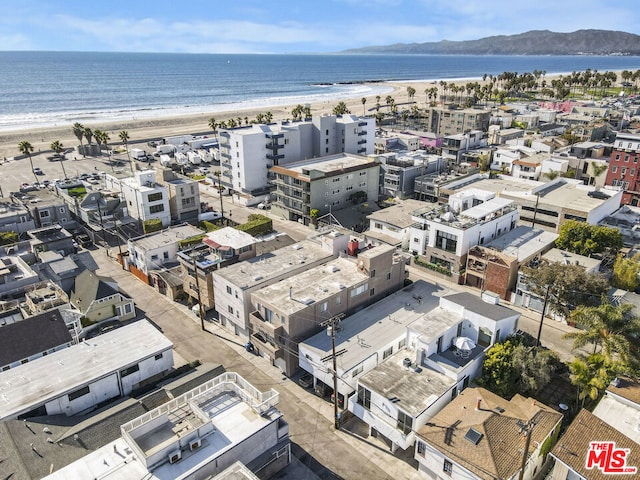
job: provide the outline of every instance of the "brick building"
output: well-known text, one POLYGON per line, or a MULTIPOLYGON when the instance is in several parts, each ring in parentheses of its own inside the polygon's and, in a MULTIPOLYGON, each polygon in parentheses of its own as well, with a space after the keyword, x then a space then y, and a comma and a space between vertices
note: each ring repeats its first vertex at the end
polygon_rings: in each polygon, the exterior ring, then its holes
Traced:
POLYGON ((639 179, 640 175, 638 161, 640 154, 640 133, 635 133, 619 132, 614 143, 613 150, 611 154, 605 185, 622 187, 624 191, 621 202, 621 204, 626 204, 634 206, 638 206, 640 197, 640 183, 639 179))

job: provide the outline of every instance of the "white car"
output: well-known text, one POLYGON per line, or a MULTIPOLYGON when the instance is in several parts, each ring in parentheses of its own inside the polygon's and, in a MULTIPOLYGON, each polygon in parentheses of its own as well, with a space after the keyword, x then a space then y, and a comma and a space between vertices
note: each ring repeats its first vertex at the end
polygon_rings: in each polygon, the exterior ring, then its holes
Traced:
POLYGON ((38 167, 34 167, 33 169, 33 173, 37 175, 44 175, 43 171, 38 167))

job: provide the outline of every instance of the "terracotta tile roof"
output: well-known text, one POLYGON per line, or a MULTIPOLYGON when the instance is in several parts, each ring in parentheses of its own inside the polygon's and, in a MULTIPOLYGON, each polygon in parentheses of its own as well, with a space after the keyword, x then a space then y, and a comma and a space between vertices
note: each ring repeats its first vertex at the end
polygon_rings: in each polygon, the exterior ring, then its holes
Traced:
POLYGON ((538 444, 544 440, 561 420, 562 415, 532 399, 516 395, 508 401, 482 388, 467 388, 450 403, 431 419, 429 423, 418 431, 418 437, 480 478, 489 480, 510 478, 519 470, 525 439, 518 424, 518 420, 524 423, 535 417, 537 422, 532 432, 530 452, 534 452, 538 444), (464 437, 471 428, 483 436, 476 444, 464 437), (479 400, 481 409, 475 409, 479 400))
POLYGON ((625 448, 630 449, 626 465, 640 467, 640 446, 636 443, 587 410, 582 409, 557 443, 551 453, 555 458, 563 463, 580 475, 591 480, 611 480, 636 478, 632 475, 603 473, 599 468, 586 470, 586 461, 590 441, 614 441, 617 448, 625 448))
POLYGON ((624 398, 639 405, 640 405, 640 383, 639 383, 627 378, 619 377, 617 384, 613 383, 607 388, 607 391, 624 398))

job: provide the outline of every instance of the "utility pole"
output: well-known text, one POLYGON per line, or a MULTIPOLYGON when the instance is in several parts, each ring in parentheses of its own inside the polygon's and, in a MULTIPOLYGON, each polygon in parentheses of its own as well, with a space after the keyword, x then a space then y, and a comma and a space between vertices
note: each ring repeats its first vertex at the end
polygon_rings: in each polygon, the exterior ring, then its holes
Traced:
POLYGON ((346 353, 346 349, 343 349, 337 352, 335 346, 335 333, 340 320, 346 315, 342 314, 339 314, 319 324, 323 327, 327 327, 328 332, 331 336, 332 344, 332 354, 321 359, 322 362, 332 359, 334 400, 334 428, 338 431, 340 428, 340 421, 338 407, 337 371, 337 357, 346 353))
POLYGON ((524 472, 528 457, 528 452, 531 440, 532 432, 539 420, 538 417, 542 412, 540 409, 530 420, 524 423, 519 419, 516 424, 520 429, 519 433, 524 433, 525 437, 525 443, 521 465, 518 479, 523 480, 524 472))
POLYGON ((540 346, 541 344, 541 336, 542 328, 549 297, 550 292, 551 284, 548 284, 546 289, 543 306, 537 337, 536 346, 540 346))
POLYGON ((196 256, 195 251, 191 256, 193 268, 194 268, 194 273, 196 284, 196 290, 199 308, 199 314, 201 326, 201 330, 205 331, 204 318, 204 308, 201 299, 201 295, 200 291, 198 274, 197 267, 196 256))

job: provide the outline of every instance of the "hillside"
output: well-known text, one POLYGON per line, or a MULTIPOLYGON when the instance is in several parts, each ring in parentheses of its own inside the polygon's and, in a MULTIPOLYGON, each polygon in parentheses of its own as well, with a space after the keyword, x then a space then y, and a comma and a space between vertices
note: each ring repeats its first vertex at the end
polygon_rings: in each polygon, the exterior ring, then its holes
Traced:
POLYGON ((385 46, 374 46, 347 50, 340 53, 383 54, 415 54, 478 55, 621 55, 640 55, 640 36, 626 32, 599 30, 580 30, 569 33, 559 33, 546 30, 537 30, 509 36, 495 36, 469 41, 449 41, 445 40, 438 42, 402 44, 397 44, 385 46))

